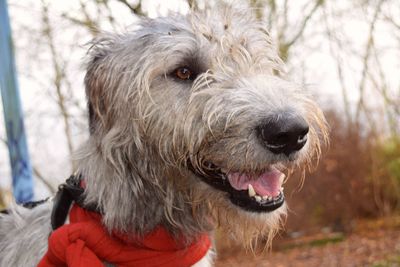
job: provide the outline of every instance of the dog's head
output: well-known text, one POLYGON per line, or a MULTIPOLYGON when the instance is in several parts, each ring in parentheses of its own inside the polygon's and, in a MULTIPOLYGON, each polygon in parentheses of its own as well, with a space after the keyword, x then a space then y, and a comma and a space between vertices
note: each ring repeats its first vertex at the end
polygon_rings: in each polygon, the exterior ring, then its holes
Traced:
POLYGON ((145 220, 136 219, 144 214, 152 226, 161 223, 179 231, 194 233, 205 229, 206 225, 224 222, 243 233, 243 239, 252 238, 255 232, 276 227, 285 209, 282 185, 285 173, 297 166, 309 166, 320 153, 320 140, 326 140, 327 130, 323 114, 301 86, 286 80, 283 65, 264 26, 252 17, 249 10, 221 6, 217 11, 154 19, 144 19, 134 31, 118 35, 107 35, 94 41, 85 81, 89 105, 91 138, 90 144, 98 160, 102 162, 101 170, 111 177, 88 182, 88 200, 100 202, 106 212, 106 219, 124 229, 130 223, 117 220, 129 220, 136 225, 135 231, 145 230, 145 220), (112 205, 105 200, 112 189, 120 196, 111 196, 123 209, 124 216, 112 210, 112 205), (107 212, 121 218, 107 217, 107 212))

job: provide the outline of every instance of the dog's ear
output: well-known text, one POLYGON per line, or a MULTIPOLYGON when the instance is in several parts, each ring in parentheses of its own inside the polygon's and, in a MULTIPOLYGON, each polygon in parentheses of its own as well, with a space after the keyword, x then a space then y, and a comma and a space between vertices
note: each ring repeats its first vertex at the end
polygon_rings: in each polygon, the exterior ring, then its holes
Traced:
POLYGON ((108 34, 91 41, 91 46, 88 51, 87 71, 85 77, 86 97, 87 95, 89 118, 89 125, 90 135, 101 129, 105 130, 111 128, 112 116, 109 108, 112 95, 110 82, 107 71, 110 67, 108 63, 113 50, 115 47, 118 39, 117 35, 108 34))

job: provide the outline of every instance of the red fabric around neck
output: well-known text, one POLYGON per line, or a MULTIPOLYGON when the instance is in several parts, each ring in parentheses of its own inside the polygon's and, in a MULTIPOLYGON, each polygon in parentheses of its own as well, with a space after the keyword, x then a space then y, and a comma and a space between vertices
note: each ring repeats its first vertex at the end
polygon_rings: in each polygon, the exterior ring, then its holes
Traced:
POLYGON ((61 266, 76 267, 104 267, 104 261, 120 267, 188 267, 194 264, 204 257, 211 246, 210 237, 206 234, 200 235, 196 241, 188 246, 184 246, 183 242, 177 242, 164 228, 160 227, 144 237, 139 243, 133 241, 131 236, 115 233, 110 234, 102 225, 101 220, 101 216, 97 213, 91 212, 74 205, 70 212, 70 224, 64 225, 56 230, 50 235, 48 243, 48 250, 38 265, 38 267, 57 267, 61 266))

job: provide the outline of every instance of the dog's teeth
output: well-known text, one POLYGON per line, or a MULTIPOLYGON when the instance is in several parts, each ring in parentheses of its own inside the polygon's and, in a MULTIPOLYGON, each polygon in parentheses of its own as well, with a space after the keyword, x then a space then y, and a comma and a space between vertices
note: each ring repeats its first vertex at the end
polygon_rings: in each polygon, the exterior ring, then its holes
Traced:
POLYGON ((248 193, 250 197, 256 196, 256 193, 252 185, 250 184, 248 184, 248 193))
POLYGON ((270 198, 268 197, 270 196, 266 195, 261 198, 264 200, 268 200, 270 198))
POLYGON ((257 202, 261 202, 262 199, 263 198, 258 195, 255 195, 255 198, 257 202))
POLYGON ((281 187, 280 190, 281 191, 283 192, 284 188, 285 187, 281 187))

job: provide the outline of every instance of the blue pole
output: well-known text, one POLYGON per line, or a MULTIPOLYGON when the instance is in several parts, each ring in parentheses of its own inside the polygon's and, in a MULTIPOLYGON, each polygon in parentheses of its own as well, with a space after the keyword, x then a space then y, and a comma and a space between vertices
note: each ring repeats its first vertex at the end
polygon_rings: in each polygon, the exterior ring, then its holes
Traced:
POLYGON ((33 190, 32 169, 30 164, 24 126, 17 79, 11 31, 6 0, 0 0, 0 87, 4 112, 7 136, 7 143, 8 147, 12 173, 13 193, 17 203, 24 203, 33 199, 33 190))

